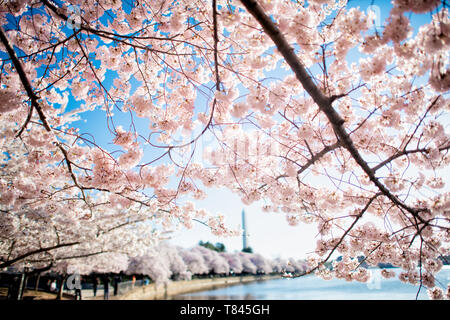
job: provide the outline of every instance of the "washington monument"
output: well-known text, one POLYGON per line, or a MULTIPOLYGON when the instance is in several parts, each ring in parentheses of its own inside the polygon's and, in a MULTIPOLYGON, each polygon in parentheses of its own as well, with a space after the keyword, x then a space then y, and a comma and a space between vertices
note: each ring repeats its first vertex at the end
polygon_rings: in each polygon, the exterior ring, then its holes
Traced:
POLYGON ((244 208, 242 211, 242 223, 243 235, 242 233, 243 239, 243 250, 247 248, 249 248, 249 242, 248 238, 249 236, 247 230, 246 216, 245 213, 244 208))

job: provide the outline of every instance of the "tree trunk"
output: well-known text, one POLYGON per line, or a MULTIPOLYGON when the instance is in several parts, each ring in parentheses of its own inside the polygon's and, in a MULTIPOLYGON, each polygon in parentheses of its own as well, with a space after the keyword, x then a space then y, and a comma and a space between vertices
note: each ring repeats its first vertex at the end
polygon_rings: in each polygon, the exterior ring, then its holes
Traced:
POLYGON ((24 291, 25 289, 26 284, 27 276, 25 272, 22 272, 19 287, 18 289, 17 300, 22 300, 24 291))
POLYGON ((40 277, 41 273, 38 273, 37 276, 35 287, 35 291, 38 291, 39 289, 39 285, 40 277))
POLYGON ((58 292, 57 297, 56 299, 58 300, 62 300, 63 292, 64 285, 67 277, 68 276, 65 275, 61 276, 60 284, 58 292))
POLYGON ((23 299, 23 295, 27 288, 28 284, 29 277, 30 277, 28 273, 25 273, 24 282, 22 290, 22 297, 23 299))

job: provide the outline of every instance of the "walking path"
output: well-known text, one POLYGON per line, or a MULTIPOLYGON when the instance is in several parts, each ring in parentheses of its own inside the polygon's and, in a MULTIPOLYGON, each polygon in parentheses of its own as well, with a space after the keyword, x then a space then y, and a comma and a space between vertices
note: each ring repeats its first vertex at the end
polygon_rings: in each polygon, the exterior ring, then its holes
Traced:
MULTIPOLYGON (((110 291, 110 300, 158 300, 162 299, 167 300, 175 297, 180 294, 208 290, 258 281, 263 281, 280 278, 280 275, 266 275, 264 276, 246 276, 240 277, 236 276, 232 277, 207 278, 182 281, 170 281, 166 283, 159 284, 153 283, 147 285, 136 287, 125 292, 117 296, 112 296, 110 291)), ((99 295, 97 291, 97 297, 93 299, 101 299, 104 297, 99 295)))
MULTIPOLYGON (((241 276, 196 279, 183 281, 170 281, 166 283, 158 284, 155 283, 145 284, 143 280, 138 280, 134 282, 128 281, 119 283, 118 291, 118 295, 114 296, 114 286, 110 285, 109 290, 109 300, 145 300, 170 299, 180 294, 213 289, 223 287, 258 281, 263 281, 273 279, 280 278, 280 275, 268 276, 241 276)), ((56 293, 41 291, 37 291, 27 288, 24 294, 24 299, 43 300, 53 300, 57 297, 56 293)), ((103 285, 99 285, 95 297, 92 288, 85 288, 81 290, 81 296, 82 300, 104 300, 104 292, 103 285)), ((74 299, 75 295, 74 290, 65 290, 63 292, 63 300, 67 300, 74 299)), ((7 288, 0 288, 0 299, 6 299, 7 288)))

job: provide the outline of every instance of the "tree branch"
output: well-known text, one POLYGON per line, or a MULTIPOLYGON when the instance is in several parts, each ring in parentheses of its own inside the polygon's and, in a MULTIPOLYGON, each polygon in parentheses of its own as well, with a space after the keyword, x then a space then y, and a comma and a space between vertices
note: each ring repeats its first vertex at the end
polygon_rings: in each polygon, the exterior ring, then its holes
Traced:
MULTIPOLYGON (((387 164, 396 159, 402 156, 409 155, 407 154, 422 153, 428 153, 430 150, 430 148, 420 148, 422 149, 404 150, 399 151, 380 163, 371 169, 374 173, 375 172, 387 164)), ((449 145, 442 147, 439 148, 439 151, 443 151, 448 150, 450 149, 450 143, 449 145)))
POLYGON ((0 264, 0 269, 8 267, 19 261, 20 261, 28 257, 39 253, 51 251, 59 248, 71 246, 76 245, 81 243, 79 242, 72 242, 68 243, 60 244, 54 246, 43 248, 37 249, 21 255, 11 260, 5 261, 6 262, 0 264))
POLYGON ((317 86, 307 72, 304 66, 295 53, 293 48, 289 44, 283 35, 269 16, 264 11, 262 7, 254 0, 240 0, 249 12, 260 24, 263 28, 264 32, 271 38, 280 53, 293 71, 305 90, 312 98, 319 108, 326 116, 331 124, 336 135, 341 142, 343 147, 345 147, 356 162, 381 192, 397 206, 404 209, 416 217, 423 223, 426 223, 418 214, 422 209, 411 208, 400 200, 400 199, 389 191, 378 179, 365 160, 363 159, 343 125, 345 121, 332 107, 332 103, 337 97, 326 97, 323 93, 317 86))
MULTIPOLYGON (((14 50, 10 44, 2 27, 0 25, 0 40, 5 47, 18 74, 22 84, 24 87, 27 94, 31 101, 31 105, 29 114, 25 123, 21 130, 19 132, 20 135, 24 129, 31 118, 31 115, 33 108, 36 109, 43 126, 47 132, 53 132, 42 109, 39 103, 39 98, 34 92, 20 61, 17 56, 14 50)), ((57 146, 63 154, 64 158, 65 158, 68 170, 74 183, 80 190, 82 194, 83 199, 90 209, 90 206, 88 202, 82 187, 79 185, 75 175, 72 169, 71 162, 68 157, 67 151, 64 148, 60 142, 55 139, 55 142, 57 146)))

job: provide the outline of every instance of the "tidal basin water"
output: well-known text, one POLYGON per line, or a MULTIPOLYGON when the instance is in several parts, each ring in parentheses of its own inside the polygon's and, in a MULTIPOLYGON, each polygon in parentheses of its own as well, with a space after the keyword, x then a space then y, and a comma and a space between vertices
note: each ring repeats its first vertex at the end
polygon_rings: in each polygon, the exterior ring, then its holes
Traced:
MULTIPOLYGON (((342 279, 324 280, 312 275, 296 278, 285 278, 251 283, 243 285, 238 285, 217 289, 180 295, 173 298, 180 300, 274 300, 415 300, 419 286, 410 285, 402 282, 396 278, 385 279, 380 276, 380 269, 371 269, 372 277, 370 281, 366 283, 354 282, 356 281, 348 282, 342 279)), ((436 276, 436 285, 440 287, 446 291, 447 283, 450 282, 450 270, 449 266, 445 266, 436 276)), ((427 288, 422 287, 418 296, 418 300, 429 300, 427 293, 427 288)), ((392 269, 398 274, 402 270, 396 269, 392 269)))

